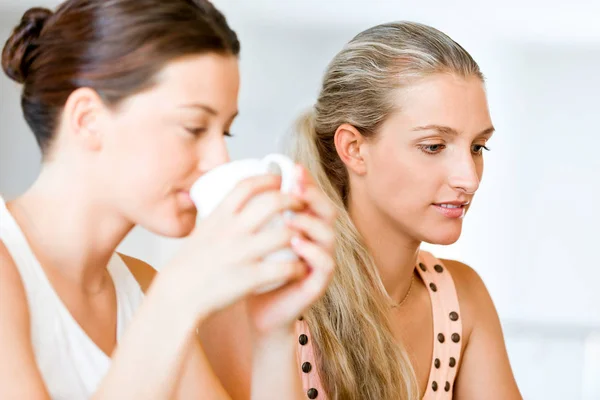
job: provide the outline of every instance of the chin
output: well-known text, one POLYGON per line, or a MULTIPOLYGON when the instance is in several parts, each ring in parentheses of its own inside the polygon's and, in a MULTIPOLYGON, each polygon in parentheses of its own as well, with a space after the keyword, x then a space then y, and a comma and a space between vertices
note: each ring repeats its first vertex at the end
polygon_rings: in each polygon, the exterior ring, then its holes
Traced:
POLYGON ((188 236, 193 231, 195 224, 190 224, 186 225, 172 226, 165 228, 160 234, 163 236, 173 238, 183 238, 188 236))
POLYGON ((423 236, 423 241, 435 245, 450 245, 455 243, 459 239, 462 232, 462 226, 456 227, 438 228, 430 232, 426 232, 423 236))
POLYGON ((176 215, 174 215, 159 219, 155 219, 151 221, 146 221, 140 224, 141 226, 155 234, 171 238, 182 238, 188 236, 193 230, 196 224, 196 212, 187 212, 176 215))

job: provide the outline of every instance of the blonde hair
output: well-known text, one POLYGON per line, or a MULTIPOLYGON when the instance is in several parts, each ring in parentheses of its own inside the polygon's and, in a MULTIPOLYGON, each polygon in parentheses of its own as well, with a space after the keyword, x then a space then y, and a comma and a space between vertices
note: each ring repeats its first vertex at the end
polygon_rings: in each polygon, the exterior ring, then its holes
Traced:
POLYGON ((394 100, 395 92, 418 80, 437 73, 450 73, 465 77, 476 76, 483 80, 479 67, 469 54, 458 44, 442 32, 422 24, 407 22, 397 22, 377 26, 360 33, 337 54, 328 67, 318 99, 313 109, 298 120, 291 146, 292 157, 307 167, 323 190, 338 208, 339 216, 335 227, 337 236, 336 253, 337 270, 331 284, 323 298, 313 305, 305 317, 310 327, 316 352, 319 372, 328 395, 333 399, 411 400, 419 398, 419 390, 410 360, 404 348, 397 343, 391 331, 388 319, 390 300, 382 283, 373 260, 346 209, 349 190, 348 173, 335 148, 334 138, 337 128, 344 123, 350 123, 366 137, 373 137, 389 115, 397 110, 394 100))

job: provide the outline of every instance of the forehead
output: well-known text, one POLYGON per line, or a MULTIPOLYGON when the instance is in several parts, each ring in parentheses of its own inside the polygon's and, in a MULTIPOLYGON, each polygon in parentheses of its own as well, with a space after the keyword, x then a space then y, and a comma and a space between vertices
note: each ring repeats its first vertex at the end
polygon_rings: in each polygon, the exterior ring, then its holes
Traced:
POLYGON ((179 103, 200 103, 208 105, 216 109, 231 107, 231 101, 237 102, 237 96, 239 88, 239 78, 238 59, 233 56, 210 53, 206 54, 189 56, 169 62, 158 74, 156 79, 157 83, 148 94, 153 100, 159 100, 166 105, 170 100, 179 103))
POLYGON ((422 79, 411 85, 395 93, 394 101, 398 111, 391 116, 388 122, 392 124, 402 124, 409 128, 418 126, 437 125, 450 127, 460 132, 478 132, 488 128, 491 124, 484 84, 479 78, 474 76, 465 78, 451 74, 437 74, 422 79))

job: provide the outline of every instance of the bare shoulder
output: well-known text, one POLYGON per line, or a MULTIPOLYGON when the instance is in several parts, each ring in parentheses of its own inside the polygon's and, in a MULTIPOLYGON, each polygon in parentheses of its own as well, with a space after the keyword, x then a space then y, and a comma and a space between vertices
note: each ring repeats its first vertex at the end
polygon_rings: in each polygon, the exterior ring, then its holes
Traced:
POLYGON ((4 244, 0 239, 0 355, 11 362, 0 366, 0 398, 7 398, 50 399, 36 364, 31 338, 31 330, 30 315, 25 288, 15 262, 4 244))
POLYGON ((479 274, 470 266, 458 261, 442 259, 442 261, 450 273, 455 284, 461 310, 463 317, 463 328, 468 336, 477 322, 484 321, 489 321, 490 317, 496 320, 497 316, 497 312, 485 284, 479 274))
POLYGON ((464 343, 456 382, 453 391, 456 398, 465 399, 479 399, 483 398, 493 400, 522 399, 515 381, 510 365, 503 335, 501 324, 494 304, 482 279, 471 267, 460 262, 452 260, 441 260, 453 278, 458 296, 463 326, 463 333, 464 343))
POLYGON ((456 286, 457 292, 462 292, 458 294, 462 294, 464 298, 476 298, 488 292, 483 281, 477 272, 473 268, 468 265, 456 260, 441 259, 443 263, 450 272, 456 286))
POLYGON ((25 327, 29 319, 27 301, 24 286, 16 265, 10 253, 1 239, 0 241, 0 300, 0 304, 10 304, 9 308, 11 316, 15 317, 19 322, 23 322, 25 327))
POLYGON ((138 283, 145 294, 157 274, 157 270, 147 263, 139 259, 119 253, 118 253, 127 266, 138 283))

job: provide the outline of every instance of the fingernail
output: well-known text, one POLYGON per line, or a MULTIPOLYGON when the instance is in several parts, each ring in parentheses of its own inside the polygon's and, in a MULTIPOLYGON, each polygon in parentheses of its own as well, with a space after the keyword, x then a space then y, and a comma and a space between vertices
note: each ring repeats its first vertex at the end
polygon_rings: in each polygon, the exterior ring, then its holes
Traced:
POLYGON ((300 196, 304 194, 305 188, 304 168, 300 165, 296 165, 296 172, 295 170, 296 178, 296 183, 295 190, 296 194, 300 196))
POLYGON ((293 236, 291 240, 291 246, 294 248, 300 248, 302 244, 302 241, 300 237, 298 236, 293 236))
POLYGON ((296 214, 290 211, 285 211, 283 214, 283 219, 286 223, 289 222, 291 223, 293 220, 296 214))
POLYGON ((294 225, 292 220, 290 219, 285 219, 284 217, 284 223, 286 227, 290 228, 294 228, 294 225))

